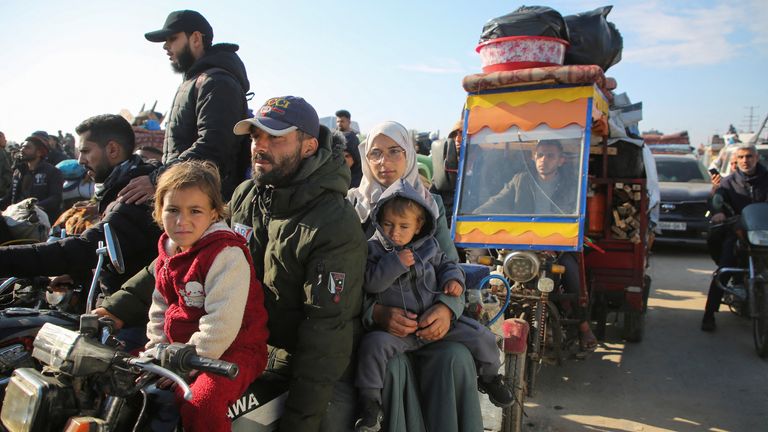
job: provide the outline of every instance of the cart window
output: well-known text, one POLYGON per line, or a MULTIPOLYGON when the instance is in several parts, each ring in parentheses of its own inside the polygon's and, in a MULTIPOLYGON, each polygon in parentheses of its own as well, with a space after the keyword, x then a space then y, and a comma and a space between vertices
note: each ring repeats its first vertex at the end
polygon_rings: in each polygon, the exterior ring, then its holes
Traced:
POLYGON ((458 213, 464 215, 527 215, 538 216, 571 215, 577 214, 581 182, 581 167, 582 138, 544 139, 510 142, 494 142, 486 138, 473 141, 471 136, 464 159, 462 184, 458 213))

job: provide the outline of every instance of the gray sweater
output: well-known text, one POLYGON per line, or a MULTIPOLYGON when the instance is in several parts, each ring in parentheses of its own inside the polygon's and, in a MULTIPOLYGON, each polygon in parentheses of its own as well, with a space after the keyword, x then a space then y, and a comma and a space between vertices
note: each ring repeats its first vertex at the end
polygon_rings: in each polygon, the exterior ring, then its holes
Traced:
POLYGON ((447 305, 456 317, 461 315, 463 308, 463 296, 456 297, 448 296, 442 292, 443 287, 449 280, 456 280, 464 286, 464 274, 456 262, 448 258, 442 250, 434 236, 437 215, 431 213, 430 208, 410 184, 401 180, 388 188, 379 200, 371 216, 375 232, 368 242, 368 256, 364 288, 367 293, 376 297, 377 303, 387 306, 398 307, 420 314, 439 301, 447 305), (418 203, 427 210, 427 219, 421 232, 406 246, 412 250, 416 263, 409 268, 404 266, 398 258, 399 250, 384 233, 378 223, 379 211, 385 203, 398 195, 418 203))

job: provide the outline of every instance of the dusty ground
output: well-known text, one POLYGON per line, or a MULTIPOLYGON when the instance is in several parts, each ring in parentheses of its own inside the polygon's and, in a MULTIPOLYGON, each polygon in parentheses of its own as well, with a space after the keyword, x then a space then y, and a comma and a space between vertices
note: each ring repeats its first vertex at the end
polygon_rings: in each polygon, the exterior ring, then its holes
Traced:
MULTIPOLYGON (((701 333, 699 326, 713 263, 700 248, 666 246, 654 251, 650 272, 653 282, 643 342, 626 345, 619 337, 618 328, 609 328, 606 339, 589 359, 584 361, 570 360, 561 367, 545 366, 539 374, 536 394, 526 402, 526 431, 768 431, 768 362, 757 357, 753 348, 750 322, 729 312, 723 307, 717 317, 718 330, 713 334, 701 333)), ((500 417, 498 409, 484 402, 488 430, 498 430, 500 417)))

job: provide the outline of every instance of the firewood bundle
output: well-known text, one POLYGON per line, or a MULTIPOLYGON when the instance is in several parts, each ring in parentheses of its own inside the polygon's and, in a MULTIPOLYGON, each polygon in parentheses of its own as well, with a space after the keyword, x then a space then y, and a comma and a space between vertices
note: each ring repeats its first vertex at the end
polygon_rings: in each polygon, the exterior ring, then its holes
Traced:
POLYGON ((611 231, 615 239, 627 239, 635 243, 640 243, 640 202, 642 198, 642 186, 639 184, 626 184, 617 182, 614 186, 612 209, 612 220, 611 231))

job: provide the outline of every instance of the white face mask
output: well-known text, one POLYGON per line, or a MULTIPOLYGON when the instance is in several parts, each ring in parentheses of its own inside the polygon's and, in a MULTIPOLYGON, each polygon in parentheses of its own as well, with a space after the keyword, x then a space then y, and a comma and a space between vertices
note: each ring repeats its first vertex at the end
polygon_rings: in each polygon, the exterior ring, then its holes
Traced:
POLYGON ((53 306, 57 306, 61 304, 66 298, 68 293, 66 290, 56 291, 52 291, 46 290, 46 301, 49 305, 53 306))

